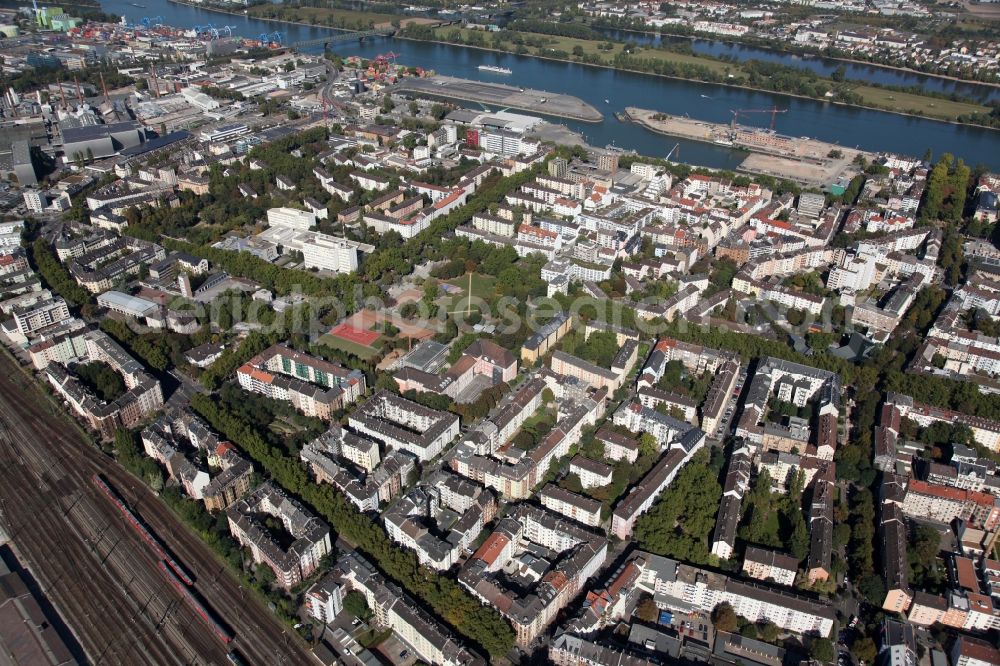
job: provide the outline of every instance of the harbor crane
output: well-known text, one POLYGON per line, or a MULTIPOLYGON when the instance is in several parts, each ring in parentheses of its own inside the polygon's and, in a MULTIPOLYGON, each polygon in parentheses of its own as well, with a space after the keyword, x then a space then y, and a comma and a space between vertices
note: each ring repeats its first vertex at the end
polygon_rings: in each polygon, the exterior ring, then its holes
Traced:
POLYGON ((779 109, 776 107, 765 109, 736 109, 729 111, 732 114, 731 129, 735 130, 737 124, 739 124, 739 118, 742 113, 744 115, 749 114, 766 113, 771 115, 770 128, 773 132, 775 128, 776 116, 779 113, 787 113, 789 109, 779 109))
POLYGON ((666 156, 665 159, 668 163, 670 161, 671 157, 676 151, 679 156, 679 149, 680 145, 678 141, 674 146, 669 152, 666 156))
POLYGON ((272 43, 280 46, 282 42, 282 33, 277 31, 269 34, 267 33, 262 33, 258 36, 258 40, 265 46, 272 43))

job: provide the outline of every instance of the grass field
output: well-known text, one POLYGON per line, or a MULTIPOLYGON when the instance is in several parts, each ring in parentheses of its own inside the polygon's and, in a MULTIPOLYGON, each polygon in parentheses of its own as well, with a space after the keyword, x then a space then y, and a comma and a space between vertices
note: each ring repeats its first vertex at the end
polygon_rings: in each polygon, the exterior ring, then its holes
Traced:
MULTIPOLYGON (((988 112, 988 108, 979 104, 960 102, 908 93, 896 92, 866 85, 856 85, 853 90, 863 97, 863 104, 901 112, 948 120, 954 120, 963 115, 988 112)), ((642 49, 636 56, 645 59, 704 67, 720 75, 734 74, 738 77, 742 72, 739 66, 699 56, 654 49, 642 49)), ((624 44, 614 43, 614 49, 603 51, 598 48, 606 42, 532 33, 523 34, 549 41, 547 48, 572 54, 575 47, 579 46, 586 55, 597 54, 603 64, 610 66, 615 56, 624 50, 624 44)), ((457 29, 452 27, 436 28, 436 33, 442 41, 447 41, 447 36, 457 29)), ((476 30, 459 29, 465 40, 476 30)), ((537 55, 538 49, 529 46, 529 54, 537 55)), ((487 44, 491 43, 487 36, 487 44)))
MULTIPOLYGON (((472 276, 472 292, 474 297, 482 298, 486 299, 494 295, 496 281, 494 277, 473 273, 472 276)), ((465 298, 468 296, 469 274, 447 281, 447 283, 462 289, 461 298, 465 298)))
MULTIPOLYGON (((574 47, 580 46, 585 54, 595 54, 599 56, 608 64, 619 54, 624 50, 624 44, 611 42, 615 46, 610 50, 602 50, 597 47, 607 42, 532 33, 524 33, 534 37, 539 37, 549 41, 548 48, 556 51, 561 50, 572 54, 574 47)), ((707 59, 692 55, 655 50, 644 50, 639 53, 643 58, 667 61, 681 64, 702 66, 718 73, 723 74, 733 68, 725 63, 707 59)), ((443 40, 457 28, 452 27, 436 28, 436 34, 443 40)), ((472 33, 477 31, 466 29, 459 29, 465 40, 472 33)), ((535 54, 538 48, 528 47, 531 54, 535 54)))
POLYGON ((381 352, 381 345, 384 339, 381 335, 371 346, 364 346, 329 334, 325 334, 318 339, 319 343, 354 355, 364 360, 369 360, 377 355, 381 352))
POLYGON ((389 23, 403 17, 397 15, 318 7, 285 7, 269 4, 252 6, 248 10, 249 16, 259 18, 267 18, 292 21, 315 25, 320 25, 346 29, 368 30, 373 25, 389 23))
MULTIPOLYGON (((469 274, 445 282, 461 289, 461 293, 446 297, 444 305, 447 312, 452 312, 458 309, 466 310, 470 305, 467 301, 469 288, 469 274)), ((472 273, 472 293, 474 298, 490 303, 495 294, 495 278, 488 276, 472 273)), ((476 311, 481 309, 478 302, 472 304, 471 310, 476 311)))
POLYGON ((981 105, 906 93, 897 92, 869 86, 860 85, 855 87, 854 91, 862 96, 866 104, 888 108, 902 112, 912 112, 922 115, 947 119, 954 119, 961 115, 988 112, 988 108, 981 105))

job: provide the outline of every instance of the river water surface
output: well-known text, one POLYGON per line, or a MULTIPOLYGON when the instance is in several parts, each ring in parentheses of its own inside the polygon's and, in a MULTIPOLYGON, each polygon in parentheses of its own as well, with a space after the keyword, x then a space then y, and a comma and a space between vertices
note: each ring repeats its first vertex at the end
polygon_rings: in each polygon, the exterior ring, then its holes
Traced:
MULTIPOLYGON (((659 135, 629 123, 619 123, 612 114, 630 105, 716 122, 729 122, 732 109, 763 109, 775 106, 789 111, 777 116, 776 131, 789 135, 814 137, 836 144, 874 151, 892 151, 921 157, 929 147, 935 155, 949 151, 972 165, 981 164, 1000 171, 1000 132, 996 131, 843 106, 782 95, 672 79, 456 46, 399 39, 376 39, 361 43, 351 42, 336 45, 338 54, 370 57, 392 50, 399 62, 458 77, 499 82, 578 96, 598 108, 606 117, 600 124, 556 120, 583 134, 590 145, 603 146, 611 144, 648 155, 664 157, 677 143, 680 150, 672 157, 688 163, 720 168, 735 168, 746 154, 724 147, 659 135), (488 74, 477 69, 480 64, 500 65, 514 71, 510 76, 488 74)), ((138 9, 124 0, 102 0, 102 10, 126 17, 133 24, 145 17, 160 17, 164 24, 186 29, 198 25, 231 26, 234 34, 249 37, 281 31, 284 43, 318 38, 336 31, 324 28, 259 20, 243 16, 228 15, 161 0, 141 0, 147 7, 138 9)), ((741 122, 766 126, 770 120, 769 114, 741 116, 741 122)), ((791 61, 795 56, 773 53, 791 61)))

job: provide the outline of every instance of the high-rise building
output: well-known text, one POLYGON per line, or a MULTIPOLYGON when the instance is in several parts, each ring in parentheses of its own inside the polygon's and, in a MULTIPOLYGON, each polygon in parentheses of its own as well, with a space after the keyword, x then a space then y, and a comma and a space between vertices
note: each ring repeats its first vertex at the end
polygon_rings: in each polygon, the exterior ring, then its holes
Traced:
POLYGON ((617 153, 610 151, 602 151, 597 154, 596 158, 596 162, 599 169, 613 173, 618 170, 619 160, 619 156, 617 153))
POLYGON ((568 170, 568 163, 566 159, 561 157, 556 157, 549 162, 548 167, 548 172, 550 176, 558 178, 564 178, 568 170))

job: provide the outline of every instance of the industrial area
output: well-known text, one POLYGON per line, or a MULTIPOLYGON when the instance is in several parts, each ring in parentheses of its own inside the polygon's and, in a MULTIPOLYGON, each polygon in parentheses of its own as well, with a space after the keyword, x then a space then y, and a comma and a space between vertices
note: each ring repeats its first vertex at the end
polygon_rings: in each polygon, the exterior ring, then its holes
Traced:
POLYGON ((655 132, 672 136, 746 150, 750 153, 738 168, 741 172, 782 178, 812 186, 824 186, 841 181, 848 182, 851 164, 861 155, 868 159, 874 158, 873 154, 806 137, 785 136, 774 131, 776 115, 787 113, 788 109, 731 109, 732 120, 729 124, 715 123, 633 107, 628 107, 624 118, 655 132), (767 129, 740 123, 740 119, 758 115, 770 116, 770 125, 767 129))

